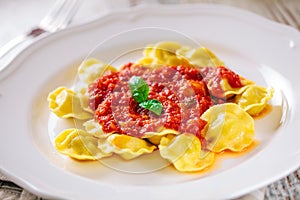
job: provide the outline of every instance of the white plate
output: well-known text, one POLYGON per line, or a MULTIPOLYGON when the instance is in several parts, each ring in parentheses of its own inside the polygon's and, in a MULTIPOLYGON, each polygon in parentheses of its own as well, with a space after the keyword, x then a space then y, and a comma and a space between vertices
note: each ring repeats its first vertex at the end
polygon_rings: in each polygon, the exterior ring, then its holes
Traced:
MULTIPOLYGON (((264 186, 288 174, 300 166, 300 134, 299 97, 300 85, 299 81, 300 45, 299 32, 289 27, 275 23, 253 14, 229 7, 207 5, 137 7, 132 11, 122 10, 108 15, 96 21, 56 33, 40 40, 20 55, 4 73, 0 74, 0 105, 1 115, 0 170, 17 183, 32 192, 44 197, 53 198, 78 199, 170 199, 215 199, 236 197, 264 186), (258 146, 246 155, 235 159, 227 159, 220 163, 212 170, 205 174, 199 173, 187 174, 179 173, 170 167, 150 173, 133 174, 120 172, 104 166, 98 162, 78 163, 56 153, 52 145, 53 133, 59 131, 59 122, 49 115, 46 98, 48 93, 54 88, 61 85, 71 86, 74 80, 77 66, 97 44, 115 34, 135 28, 152 26, 176 30, 192 38, 215 52, 230 68, 262 85, 275 87, 276 92, 272 101, 273 109, 265 118, 256 120, 256 139, 260 141, 258 146)), ((144 42, 141 35, 133 35, 129 42, 117 40, 119 47, 130 48, 130 43, 140 45, 144 42)), ((146 42, 166 40, 166 35, 155 34, 146 42)), ((107 47, 106 52, 118 51, 118 46, 107 47)))

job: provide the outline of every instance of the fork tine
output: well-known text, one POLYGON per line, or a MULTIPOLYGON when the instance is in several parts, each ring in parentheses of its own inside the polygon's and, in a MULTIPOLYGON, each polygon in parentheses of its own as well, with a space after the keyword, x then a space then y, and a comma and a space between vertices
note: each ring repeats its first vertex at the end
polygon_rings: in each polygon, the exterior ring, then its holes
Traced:
POLYGON ((77 11, 77 10, 79 6, 79 2, 75 0, 69 0, 67 5, 64 10, 62 16, 56 20, 57 24, 56 25, 61 28, 65 28, 71 21, 71 20, 77 11))
POLYGON ((64 6, 64 5, 66 2, 66 0, 57 0, 50 10, 48 12, 40 22, 39 26, 40 25, 49 24, 53 18, 55 18, 59 12, 64 6))
POLYGON ((54 5, 53 7, 45 17, 41 21, 39 25, 42 28, 48 31, 53 32, 59 29, 65 28, 68 25, 75 14, 79 6, 79 2, 76 0, 58 0, 54 5))

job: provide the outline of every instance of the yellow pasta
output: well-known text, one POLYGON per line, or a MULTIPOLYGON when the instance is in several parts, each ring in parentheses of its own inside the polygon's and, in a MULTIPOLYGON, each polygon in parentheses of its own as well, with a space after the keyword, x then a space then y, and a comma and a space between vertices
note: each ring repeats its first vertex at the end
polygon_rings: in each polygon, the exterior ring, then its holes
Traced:
POLYGON ((83 123, 83 125, 85 128, 86 132, 87 132, 99 138, 106 138, 113 133, 105 133, 103 130, 101 125, 93 119, 91 120, 89 120, 83 123))
POLYGON ((113 152, 125 159, 128 160, 135 158, 143 154, 145 154, 153 152, 156 148, 156 146, 150 144, 145 141, 145 140, 138 138, 126 135, 117 134, 113 134, 109 136, 107 140, 109 141, 113 148, 113 152))
POLYGON ((157 132, 146 132, 143 136, 143 138, 147 138, 147 140, 149 140, 152 144, 159 145, 160 143, 161 138, 167 135, 176 135, 180 134, 179 132, 172 129, 168 129, 162 128, 162 130, 160 130, 157 132))
POLYGON ((204 47, 198 48, 193 48, 181 46, 179 43, 173 42, 161 42, 154 45, 150 45, 145 49, 143 53, 144 57, 138 61, 139 64, 150 65, 181 65, 201 67, 208 66, 214 67, 224 65, 224 62, 220 60, 217 56, 208 49, 204 47))
POLYGON ((79 129, 71 128, 72 129, 67 129, 62 132, 56 137, 55 142, 55 146, 58 151, 63 154, 75 159, 82 160, 97 160, 104 157, 110 156, 113 154, 111 153, 106 153, 101 150, 98 146, 99 139, 88 133, 84 131, 79 129))
POLYGON ((178 171, 184 172, 188 172, 199 171, 204 169, 210 166, 214 163, 215 158, 214 153, 210 152, 205 152, 201 150, 201 144, 199 139, 192 134, 181 134, 181 135, 170 137, 163 137, 159 146, 160 153, 162 157, 170 161, 178 171))
POLYGON ((220 152, 224 150, 228 149, 232 151, 241 151, 252 143, 254 138, 254 121, 252 117, 246 112, 237 105, 233 103, 228 103, 212 106, 200 117, 207 122, 207 132, 205 133, 205 137, 207 144, 208 149, 214 152, 220 152))
POLYGON ((146 48, 144 52, 144 56, 153 56, 155 57, 162 58, 166 55, 164 54, 173 55, 174 55, 177 49, 181 48, 181 44, 180 44, 176 42, 164 41, 166 42, 161 42, 157 43, 154 45, 150 45, 146 48))
POLYGON ((89 84, 93 82, 99 77, 101 77, 104 73, 104 72, 109 70, 112 71, 116 71, 116 70, 113 66, 103 63, 102 62, 98 60, 93 58, 90 58, 86 60, 79 66, 78 71, 78 76, 80 80, 81 81, 87 84, 89 84))
POLYGON ((242 87, 238 88, 232 88, 226 79, 222 79, 220 85, 221 83, 221 86, 224 92, 225 97, 229 98, 234 95, 242 94, 249 86, 250 85, 243 85, 242 87))
POLYGON ((146 139, 148 140, 148 141, 155 145, 159 145, 161 140, 165 135, 155 135, 153 136, 152 136, 146 139))
POLYGON ((87 84, 83 82, 77 82, 76 87, 75 85, 74 91, 77 95, 79 99, 82 109, 85 110, 85 111, 93 114, 94 113, 92 109, 89 106, 89 99, 88 88, 88 84, 87 84))
POLYGON ((176 51, 182 46, 178 43, 174 42, 160 42, 154 45, 150 45, 146 47, 143 53, 144 57, 137 62, 138 64, 149 65, 189 65, 189 64, 182 56, 181 58, 176 56, 176 51))
POLYGON ((224 64, 224 62, 220 60, 217 56, 208 49, 204 47, 196 48, 184 47, 177 50, 176 53, 178 57, 182 57, 186 59, 190 63, 194 66, 197 67, 204 67, 208 66, 210 67, 223 66, 224 64))
POLYGON ((48 96, 49 107, 51 111, 57 115, 58 117, 65 118, 88 119, 89 119, 93 117, 94 116, 90 113, 82 109, 81 104, 79 98, 75 92, 65 87, 58 87, 58 88, 51 92, 48 96))
POLYGON ((79 80, 76 84, 74 90, 77 94, 79 98, 81 105, 82 109, 88 112, 93 113, 89 106, 89 104, 88 85, 93 82, 98 78, 102 76, 106 71, 116 71, 116 69, 112 66, 104 63, 94 58, 90 58, 86 60, 79 66, 77 75, 78 73, 79 80))
POLYGON ((176 135, 181 134, 177 131, 172 129, 167 129, 163 127, 162 129, 157 132, 146 132, 143 136, 143 138, 150 138, 154 136, 163 136, 168 134, 172 134, 176 135))
POLYGON ((273 88, 267 88, 255 85, 250 85, 241 95, 237 97, 235 102, 242 108, 251 115, 256 115, 260 113, 266 106, 268 102, 272 97, 274 92, 273 88))

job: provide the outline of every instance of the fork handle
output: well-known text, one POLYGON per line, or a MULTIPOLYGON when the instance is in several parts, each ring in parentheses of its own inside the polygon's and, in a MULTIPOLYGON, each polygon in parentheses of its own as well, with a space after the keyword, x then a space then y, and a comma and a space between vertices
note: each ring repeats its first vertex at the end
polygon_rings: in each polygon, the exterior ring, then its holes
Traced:
POLYGON ((12 40, 2 47, 0 53, 0 73, 2 73, 10 64, 18 55, 30 45, 33 41, 31 38, 27 37, 24 35, 22 35, 12 40))
POLYGON ((10 41, 0 48, 0 59, 2 59, 7 54, 15 48, 25 40, 26 40, 26 35, 21 35, 17 37, 10 41))
POLYGON ((37 39, 34 39, 46 31, 39 28, 34 28, 29 32, 25 34, 19 36, 10 41, 0 48, 0 74, 17 56, 31 44, 37 39))

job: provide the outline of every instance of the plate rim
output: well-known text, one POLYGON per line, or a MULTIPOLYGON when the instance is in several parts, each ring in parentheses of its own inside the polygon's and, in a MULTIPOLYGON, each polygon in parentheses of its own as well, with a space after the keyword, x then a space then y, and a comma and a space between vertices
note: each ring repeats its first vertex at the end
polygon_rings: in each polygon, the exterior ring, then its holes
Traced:
MULTIPOLYGON (((249 21, 262 24, 267 24, 280 32, 288 35, 291 34, 296 35, 296 37, 300 36, 299 31, 294 28, 290 27, 286 25, 275 22, 263 17, 245 10, 240 9, 222 5, 200 4, 196 5, 185 5, 179 9, 179 5, 162 5, 164 6, 159 5, 143 6, 143 5, 133 8, 133 10, 128 9, 124 9, 116 10, 105 15, 95 20, 82 24, 80 24, 44 37, 39 40, 34 44, 27 49, 29 52, 39 47, 39 43, 43 41, 51 40, 62 36, 67 33, 76 32, 91 28, 96 25, 105 22, 105 20, 116 17, 119 15, 125 15, 130 12, 137 14, 143 14, 143 12, 148 10, 149 8, 157 10, 161 12, 166 10, 171 13, 174 12, 180 12, 184 13, 188 9, 193 9, 194 12, 196 8, 209 9, 215 9, 222 12, 217 13, 220 15, 227 13, 226 14, 237 16, 241 14, 245 17, 249 17, 249 21), (259 19, 259 22, 256 20, 259 19)), ((31 192, 48 198, 58 198, 62 196, 54 196, 48 192, 40 189, 36 186, 31 184, 26 180, 15 176, 6 169, 0 164, 0 171, 12 180, 19 184, 26 189, 31 192)), ((283 177, 294 170, 300 166, 300 162, 299 160, 298 165, 286 171, 285 173, 273 178, 273 179, 255 186, 251 190, 257 189, 261 186, 265 185, 274 181, 281 177, 283 177)), ((228 197, 237 197, 245 192, 241 191, 236 193, 228 197)), ((12 64, 13 65, 21 61, 22 57, 23 56, 19 56, 12 64)), ((21 53, 25 55, 25 52, 21 53)), ((1 77, 0 80, 1 83, 1 77)))

